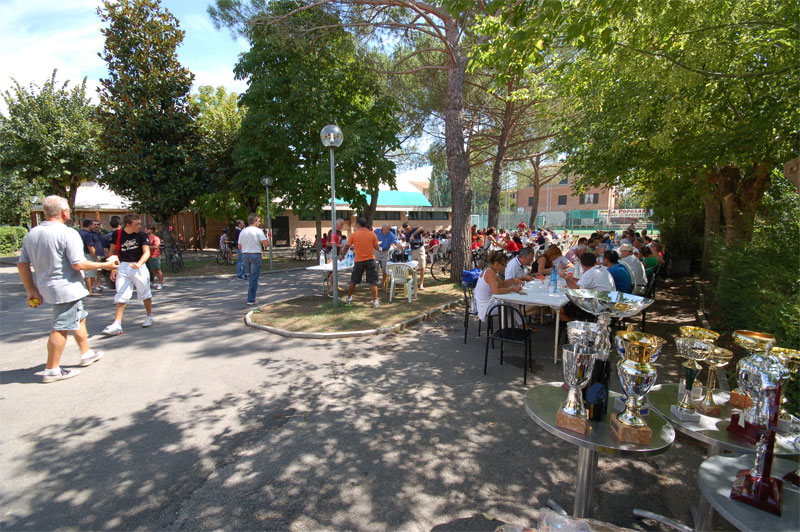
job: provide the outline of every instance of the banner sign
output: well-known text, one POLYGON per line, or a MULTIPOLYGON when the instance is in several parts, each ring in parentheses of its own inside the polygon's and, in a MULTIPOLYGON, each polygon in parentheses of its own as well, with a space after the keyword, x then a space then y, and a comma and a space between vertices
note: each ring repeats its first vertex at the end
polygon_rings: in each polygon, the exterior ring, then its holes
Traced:
POLYGON ((609 216, 613 218, 645 218, 649 217, 650 213, 650 209, 614 209, 609 211, 609 216))

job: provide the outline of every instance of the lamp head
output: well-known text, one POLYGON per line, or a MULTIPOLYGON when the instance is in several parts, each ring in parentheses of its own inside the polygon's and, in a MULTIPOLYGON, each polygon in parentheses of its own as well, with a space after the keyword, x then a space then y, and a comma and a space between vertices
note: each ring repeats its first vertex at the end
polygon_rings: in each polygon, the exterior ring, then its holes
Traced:
POLYGON ((267 176, 263 176, 261 180, 262 185, 266 187, 270 187, 272 183, 272 179, 271 178, 267 176))
POLYGON ((327 125, 321 130, 320 137, 322 142, 325 147, 332 148, 337 148, 343 143, 343 134, 340 128, 335 125, 327 125))

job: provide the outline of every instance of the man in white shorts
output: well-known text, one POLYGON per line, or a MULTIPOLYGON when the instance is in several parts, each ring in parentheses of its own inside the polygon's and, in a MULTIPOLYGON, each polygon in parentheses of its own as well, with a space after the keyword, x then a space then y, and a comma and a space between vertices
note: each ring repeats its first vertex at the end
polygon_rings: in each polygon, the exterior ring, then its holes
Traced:
POLYGON ((80 366, 89 366, 102 358, 103 353, 89 348, 86 320, 88 314, 83 305, 83 298, 88 295, 84 282, 82 271, 102 269, 113 270, 116 266, 111 263, 86 260, 83 251, 83 242, 77 232, 64 225, 70 218, 70 209, 66 199, 56 196, 48 196, 42 204, 46 220, 31 230, 24 240, 18 263, 19 274, 26 291, 28 305, 34 308, 38 307, 43 299, 53 307, 51 330, 47 344, 47 361, 42 382, 49 383, 67 379, 78 375, 80 370, 60 368, 60 362, 67 340, 68 333, 71 332, 79 347, 81 354, 80 366))
POLYGON ((127 304, 131 298, 135 286, 138 298, 142 300, 146 311, 146 317, 141 327, 149 327, 153 324, 152 311, 152 296, 150 288, 150 274, 147 268, 146 263, 150 256, 149 236, 141 230, 141 221, 139 215, 134 213, 124 215, 123 222, 123 228, 115 232, 111 239, 110 255, 118 255, 120 262, 119 269, 111 274, 111 280, 115 281, 116 291, 115 300, 116 306, 114 322, 105 328, 101 333, 110 336, 123 334, 122 321, 124 312, 127 304))

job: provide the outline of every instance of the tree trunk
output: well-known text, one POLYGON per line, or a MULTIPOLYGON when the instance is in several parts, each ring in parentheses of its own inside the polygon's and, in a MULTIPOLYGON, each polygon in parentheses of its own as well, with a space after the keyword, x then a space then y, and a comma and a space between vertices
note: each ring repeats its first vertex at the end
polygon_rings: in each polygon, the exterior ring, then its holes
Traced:
POLYGON ((530 228, 535 228, 536 224, 536 219, 538 215, 538 201, 539 201, 541 185, 540 186, 537 179, 533 184, 533 204, 531 208, 531 212, 530 216, 529 225, 530 228))
MULTIPOLYGON (((726 244, 730 246, 749 241, 752 236, 755 212, 764 194, 770 183, 770 170, 768 166, 762 163, 755 163, 753 169, 752 176, 736 179, 733 183, 733 190, 726 190, 721 201, 723 214, 725 218, 726 234, 726 244)), ((740 177, 740 170, 736 168, 735 176, 740 177)), ((730 168, 726 167, 723 171, 730 168)))
POLYGON ((488 209, 488 227, 497 227, 499 222, 501 182, 504 158, 507 151, 507 145, 511 119, 513 112, 513 102, 507 100, 505 107, 503 119, 500 130, 500 135, 492 171, 492 176, 488 209))
POLYGON ((470 172, 464 145, 463 126, 463 90, 465 73, 468 62, 468 58, 461 55, 460 46, 457 41, 459 33, 455 21, 450 20, 446 26, 448 40, 455 55, 447 71, 447 79, 445 105, 445 141, 448 173, 451 183, 452 225, 451 230, 452 234, 451 257, 452 263, 451 280, 457 283, 461 278, 461 270, 470 268, 470 234, 469 223, 471 192, 470 172))
POLYGON ((710 270, 710 255, 711 245, 714 238, 719 235, 721 207, 719 200, 713 194, 706 194, 703 198, 705 212, 704 233, 704 242, 701 267, 701 272, 704 277, 708 275, 710 270))
POLYGON ((376 211, 378 200, 379 191, 377 185, 374 190, 367 190, 370 195, 370 202, 364 214, 367 222, 367 227, 372 227, 374 215, 376 211))

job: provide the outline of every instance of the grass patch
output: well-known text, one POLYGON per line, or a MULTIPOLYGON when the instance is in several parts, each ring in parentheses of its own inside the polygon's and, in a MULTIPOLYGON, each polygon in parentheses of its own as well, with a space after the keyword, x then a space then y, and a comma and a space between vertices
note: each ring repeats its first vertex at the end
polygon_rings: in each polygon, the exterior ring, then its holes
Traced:
MULTIPOLYGON (((234 263, 229 265, 224 265, 217 264, 215 259, 216 253, 206 252, 194 253, 189 256, 184 255, 184 259, 185 271, 176 273, 170 271, 165 258, 162 258, 162 270, 165 277, 179 277, 213 275, 232 275, 236 273, 236 263, 234 254, 234 263)), ((273 270, 283 270, 295 268, 304 268, 318 264, 313 261, 302 261, 286 258, 276 258, 273 259, 273 270)), ((262 267, 262 274, 269 270, 269 257, 266 253, 263 258, 262 267)))
POLYGON ((267 305, 254 312, 251 317, 253 322, 291 331, 314 332, 330 332, 353 331, 392 326, 425 313, 441 305, 463 297, 462 291, 459 285, 446 282, 439 283, 427 277, 425 291, 421 292, 419 298, 409 303, 407 298, 396 298, 389 304, 388 293, 380 289, 379 294, 381 304, 380 308, 371 308, 372 299, 367 286, 363 284, 358 286, 351 305, 344 305, 346 290, 340 290, 340 304, 338 308, 333 307, 332 299, 326 296, 305 296, 279 303, 267 305))

